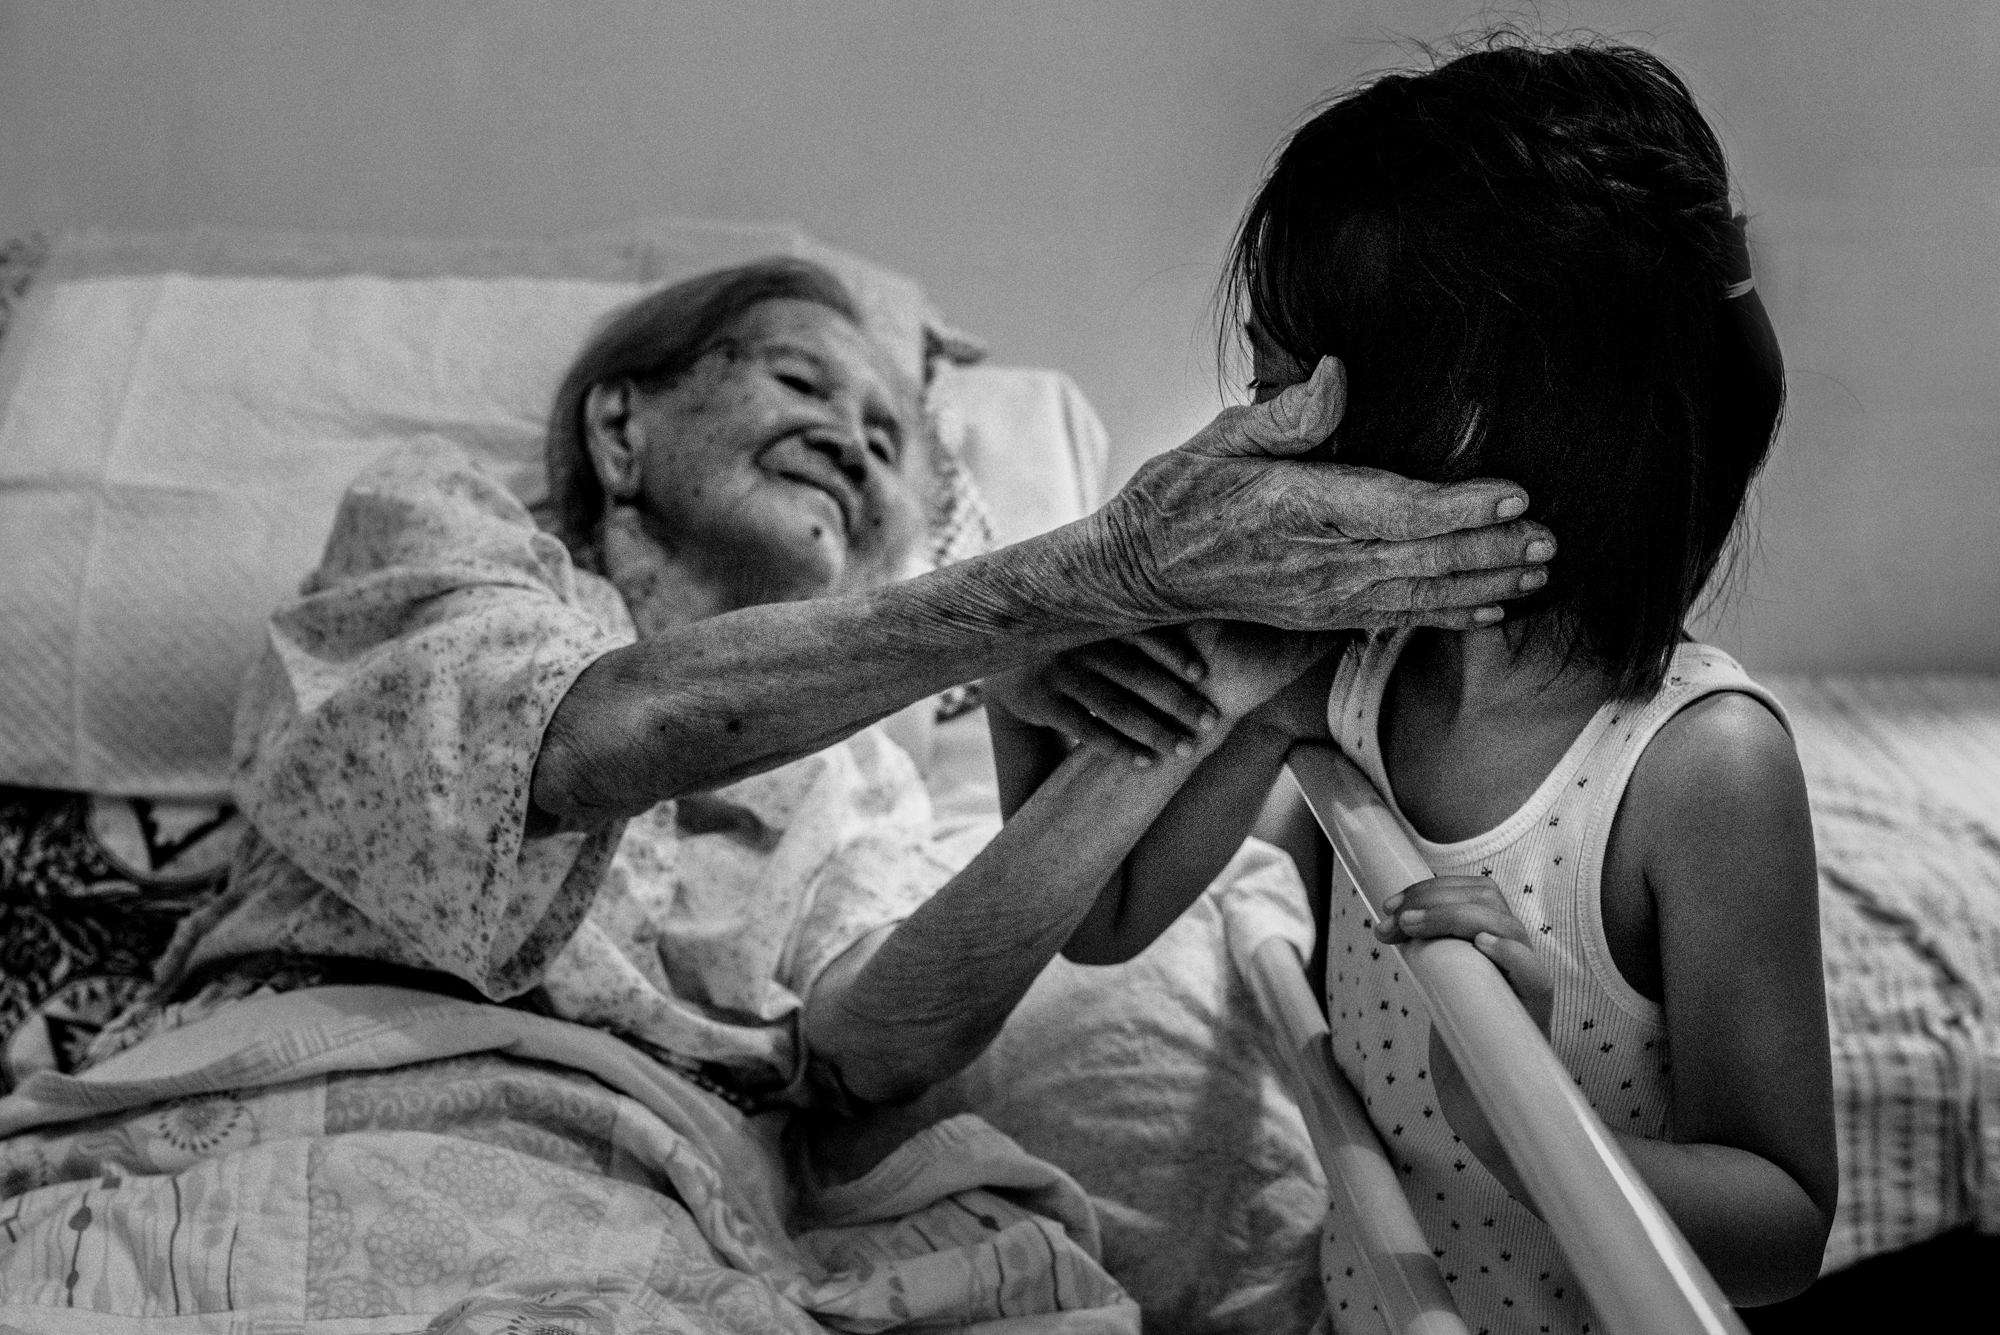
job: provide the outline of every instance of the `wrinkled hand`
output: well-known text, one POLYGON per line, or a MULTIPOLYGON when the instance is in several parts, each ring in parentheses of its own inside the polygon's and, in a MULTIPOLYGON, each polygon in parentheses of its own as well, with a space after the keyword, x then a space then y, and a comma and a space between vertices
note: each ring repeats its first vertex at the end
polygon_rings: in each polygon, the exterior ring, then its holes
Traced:
POLYGON ((987 679, 981 689, 986 702, 1024 722, 1059 732, 1071 742, 1114 755, 1126 755, 1142 767, 1168 754, 1193 755, 1197 738, 1221 725, 1222 716, 1194 686, 1207 674, 1206 666, 1178 628, 1095 642, 987 679))
POLYGON ((1261 404, 1228 408, 1189 442, 1148 462, 1097 516, 1110 564, 1142 616, 1164 624, 1219 617, 1303 631, 1421 624, 1457 630, 1500 620, 1499 603, 1540 586, 1555 545, 1546 528, 1517 518, 1528 504, 1522 489, 1506 481, 1478 480, 1442 487, 1384 472, 1298 458, 1328 442, 1346 409, 1346 377, 1337 360, 1323 359, 1311 378, 1261 404))
MULTIPOLYGON (((1387 944, 1452 937, 1468 940, 1498 967, 1542 1032, 1548 1036, 1553 999, 1552 977, 1533 950, 1528 930, 1507 906, 1496 884, 1485 877, 1445 876, 1421 882, 1384 902, 1384 918, 1375 926, 1375 936, 1387 944)), ((1519 1191, 1499 1142, 1451 1054, 1433 1026, 1429 1044, 1429 1063, 1441 1110, 1454 1131, 1490 1169, 1500 1172, 1510 1191, 1519 1191)))
MULTIPOLYGON (((1291 686, 1335 647, 1337 635, 1281 630, 1248 623, 1203 622, 1096 642, 990 679, 983 688, 986 700, 1024 722, 1059 731, 1075 743, 1109 753, 1127 755, 1142 766, 1169 754, 1192 755, 1201 736, 1253 713, 1291 686)), ((1325 687, 1321 685, 1319 711, 1323 716, 1325 687)))

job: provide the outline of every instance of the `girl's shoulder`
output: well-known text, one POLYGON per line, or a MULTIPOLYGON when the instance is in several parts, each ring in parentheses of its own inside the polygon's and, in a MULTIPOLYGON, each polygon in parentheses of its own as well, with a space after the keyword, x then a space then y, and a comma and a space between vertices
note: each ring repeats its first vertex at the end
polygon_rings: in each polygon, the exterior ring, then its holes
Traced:
POLYGON ((1743 677, 1744 689, 1714 688, 1677 708, 1661 723, 1635 764, 1621 805, 1620 823, 1629 827, 1649 873, 1740 858, 1754 847, 1765 856, 1811 857, 1810 820, 1803 771, 1787 725, 1759 689, 1743 677))

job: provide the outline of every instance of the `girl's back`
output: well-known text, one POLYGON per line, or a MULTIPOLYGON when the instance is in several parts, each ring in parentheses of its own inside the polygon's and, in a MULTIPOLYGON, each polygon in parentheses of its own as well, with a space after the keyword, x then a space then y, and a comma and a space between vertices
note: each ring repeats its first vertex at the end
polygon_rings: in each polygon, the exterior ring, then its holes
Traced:
MULTIPOLYGON (((1618 700, 1597 674, 1573 672, 1551 686, 1532 666, 1469 683, 1451 669, 1477 668, 1482 649, 1423 632, 1376 637, 1349 653, 1327 706, 1334 738, 1390 799, 1434 873, 1489 879, 1526 930, 1552 981, 1551 1043, 1607 1125, 1630 1135, 1664 1141, 1675 1135, 1672 1045, 1661 1007, 1658 929, 1643 851, 1674 821, 1674 803, 1647 797, 1682 777, 1647 773, 1663 755, 1788 748, 1777 703, 1722 651, 1691 643, 1678 649, 1662 691, 1646 701, 1618 700), (1738 709, 1754 711, 1746 734, 1738 709)), ((1326 996, 1337 1062, 1368 1106, 1462 1308, 1477 1328, 1576 1331, 1592 1324, 1579 1290, 1547 1231, 1457 1133, 1440 1097, 1427 1019, 1395 952, 1381 943, 1357 894, 1343 889, 1330 907, 1326 996)), ((1329 1217, 1321 1265, 1332 1301, 1369 1306, 1341 1219, 1329 1217)))

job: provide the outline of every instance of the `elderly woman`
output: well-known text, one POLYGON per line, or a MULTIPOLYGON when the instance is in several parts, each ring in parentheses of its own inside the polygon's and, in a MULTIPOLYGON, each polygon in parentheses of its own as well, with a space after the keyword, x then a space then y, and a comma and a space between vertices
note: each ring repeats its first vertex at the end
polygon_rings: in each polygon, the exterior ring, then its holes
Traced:
POLYGON ((421 444, 359 478, 342 506, 321 567, 272 621, 271 648, 248 687, 238 722, 238 798, 250 822, 227 905, 188 932, 163 981, 181 1021, 252 990, 382 978, 507 1001, 610 1030, 739 1105, 878 1102, 910 1096, 976 1057, 1053 955, 1115 959, 1141 947, 1218 870, 1178 828, 1255 809, 1208 760, 1224 748, 1284 748, 1283 690, 1316 655, 1315 631, 1388 624, 1488 623, 1549 553, 1517 487, 1493 481, 1441 488, 1303 458, 1332 434, 1343 400, 1337 364, 1260 408, 1229 410, 1186 445, 1155 460, 1100 513, 1029 543, 920 574, 939 483, 918 393, 864 331, 849 295, 825 271, 776 260, 695 279, 646 297, 607 323, 578 357, 555 402, 548 453, 556 513, 549 531, 453 448, 421 444), (1011 820, 967 867, 932 846, 928 802, 913 765, 873 722, 945 688, 984 677, 1010 706, 997 747, 1011 820), (1207 690, 1222 712, 1177 732, 1188 702, 1162 698, 1159 718, 1110 717, 1124 705, 1044 666, 1072 646, 1199 618, 1227 618, 1281 630, 1209 632, 1208 659, 1230 673, 1207 690), (1123 911, 1129 877, 1169 880, 1143 921, 1123 911), (1051 752, 1035 723, 1093 744, 1051 752))

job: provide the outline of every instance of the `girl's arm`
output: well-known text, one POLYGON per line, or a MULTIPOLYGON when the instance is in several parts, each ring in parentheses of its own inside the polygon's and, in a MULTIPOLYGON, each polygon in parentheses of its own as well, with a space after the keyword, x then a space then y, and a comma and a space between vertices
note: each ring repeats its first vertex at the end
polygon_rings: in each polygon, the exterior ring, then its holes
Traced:
POLYGON ((1815 1279, 1835 1208, 1837 1181, 1828 1030, 1819 939, 1816 862, 1804 778, 1788 734, 1769 711, 1747 696, 1726 693, 1697 702, 1665 726, 1641 759, 1625 798, 1657 912, 1665 1016, 1671 1059, 1673 1144, 1624 1138, 1625 1148, 1733 1301, 1746 1306, 1799 1292, 1815 1279))
POLYGON ((1313 660, 1301 653, 1260 660, 1260 674, 1215 671, 1208 683, 1218 718, 1180 753, 1172 747, 1140 766, 1125 749, 1066 747, 1057 732, 1021 721, 1000 703, 1008 692, 989 692, 989 713, 1007 823, 971 864, 905 921, 865 938, 822 974, 805 1011, 806 1046, 820 1061, 832 1063, 849 1094, 866 1102, 890 1102, 913 1095, 970 1063, 992 1041, 1019 1000, 1058 951, 1091 963, 1129 958, 1169 925, 1238 848, 1289 745, 1278 707, 1256 708, 1313 660))
MULTIPOLYGON (((1697 702, 1668 723, 1645 751, 1620 807, 1621 836, 1634 840, 1656 910, 1671 1068, 1671 1142, 1612 1132, 1733 1303, 1747 1306, 1776 1301, 1805 1289, 1817 1275, 1837 1196, 1829 1047, 1819 947, 1816 866, 1803 777, 1789 738, 1773 715, 1748 697, 1729 693, 1697 702)), ((1423 883, 1392 899, 1377 935, 1392 944, 1418 937, 1456 936, 1472 940, 1499 966, 1546 1030, 1550 983, 1523 929, 1489 881, 1454 876, 1423 883)), ((1433 1040, 1431 1058, 1442 1108, 1454 1130, 1520 1201, 1529 1199, 1443 1046, 1433 1040)))

